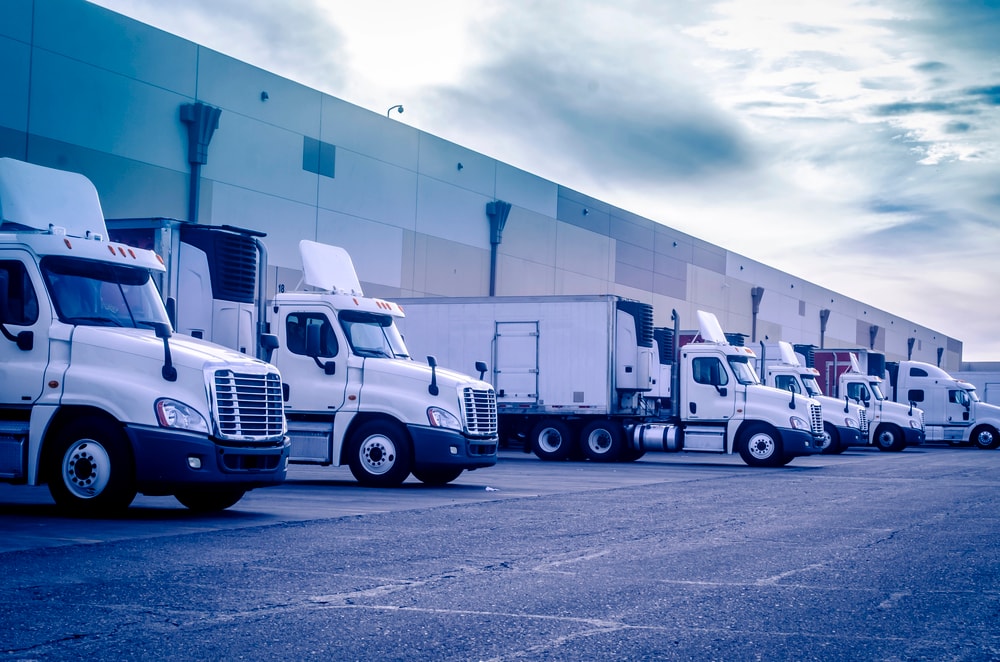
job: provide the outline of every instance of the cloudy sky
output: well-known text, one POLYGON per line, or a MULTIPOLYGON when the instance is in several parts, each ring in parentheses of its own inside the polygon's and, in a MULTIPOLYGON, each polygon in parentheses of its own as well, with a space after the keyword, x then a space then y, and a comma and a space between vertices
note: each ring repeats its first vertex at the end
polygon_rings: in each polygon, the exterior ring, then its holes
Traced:
POLYGON ((92 0, 99 4, 376 112, 403 103, 406 112, 393 118, 964 341, 965 361, 1000 361, 1000 0, 310 0, 92 0))

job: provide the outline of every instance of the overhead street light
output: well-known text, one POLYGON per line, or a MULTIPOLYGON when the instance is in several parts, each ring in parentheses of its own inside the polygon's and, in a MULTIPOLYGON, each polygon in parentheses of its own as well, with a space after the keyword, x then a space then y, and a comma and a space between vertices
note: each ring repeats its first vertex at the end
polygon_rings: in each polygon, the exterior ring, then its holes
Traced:
POLYGON ((387 110, 387 117, 391 117, 391 112, 395 109, 401 115, 404 111, 403 105, 399 104, 398 104, 391 107, 387 110))

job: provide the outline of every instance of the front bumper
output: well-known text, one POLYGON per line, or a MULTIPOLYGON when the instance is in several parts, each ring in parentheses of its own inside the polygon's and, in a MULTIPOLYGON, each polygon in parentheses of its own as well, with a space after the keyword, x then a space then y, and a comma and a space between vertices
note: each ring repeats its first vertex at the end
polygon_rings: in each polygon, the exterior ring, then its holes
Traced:
POLYGON ((821 452, 819 439, 818 441, 811 432, 807 431, 788 428, 782 428, 778 430, 781 437, 783 453, 787 456, 799 456, 816 454, 821 452))
POLYGON ((411 425, 407 427, 413 441, 414 451, 413 464, 415 468, 424 469, 450 467, 468 469, 484 468, 495 465, 497 460, 498 437, 480 438, 468 438, 454 430, 411 425))
POLYGON ((926 439, 925 431, 912 428, 902 430, 906 446, 923 445, 926 439))
POLYGON ((862 435, 860 429, 849 427, 837 427, 840 445, 843 446, 864 446, 869 444, 867 435, 862 435))
POLYGON ((134 452, 137 488, 139 492, 151 496, 168 495, 194 487, 219 487, 249 489, 279 484, 285 480, 291 444, 286 437, 271 444, 247 446, 224 445, 200 434, 176 430, 138 426, 126 426, 126 431, 134 452), (192 468, 193 459, 197 459, 200 467, 192 468))

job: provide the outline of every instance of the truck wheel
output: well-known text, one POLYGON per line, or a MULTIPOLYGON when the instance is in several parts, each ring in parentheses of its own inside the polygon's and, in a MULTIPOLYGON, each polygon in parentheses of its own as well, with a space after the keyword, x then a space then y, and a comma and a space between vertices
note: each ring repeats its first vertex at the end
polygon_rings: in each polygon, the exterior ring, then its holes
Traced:
POLYGON ((47 476, 49 490, 57 505, 76 515, 93 516, 117 514, 127 509, 136 496, 134 468, 129 445, 121 430, 105 419, 95 416, 85 416, 60 429, 53 438, 51 451, 48 455, 47 476))
POLYGON ((619 459, 622 462, 635 462, 643 456, 645 455, 645 451, 634 450, 629 444, 625 444, 619 459))
POLYGON ((438 486, 447 484, 453 481, 461 475, 464 469, 448 467, 447 468, 427 469, 413 469, 412 474, 424 484, 438 486))
POLYGON ((178 492, 174 495, 177 500, 191 511, 205 513, 222 511, 236 504, 245 495, 245 490, 239 489, 215 491, 202 491, 193 489, 178 492))
POLYGON ((598 420, 585 425, 581 432, 580 439, 580 446, 587 459, 597 462, 617 462, 621 456, 624 443, 623 438, 623 431, 620 425, 614 421, 604 421, 598 420))
POLYGON ((741 434, 737 443, 740 455, 743 460, 747 465, 757 467, 775 467, 787 464, 784 460, 780 438, 772 429, 767 426, 759 424, 754 424, 747 427, 741 434))
POLYGON ((876 445, 880 451, 889 452, 901 452, 905 447, 905 439, 902 431, 897 425, 891 424, 882 424, 876 431, 874 440, 876 445))
POLYGON ((531 433, 531 443, 533 452, 542 460, 555 461, 565 460, 569 456, 572 444, 571 433, 568 424, 556 419, 549 419, 541 422, 534 426, 531 433))
POLYGON ((349 466, 352 473, 359 482, 366 486, 383 487, 399 486, 410 473, 411 454, 408 441, 405 431, 395 422, 374 420, 362 424, 354 433, 349 452, 349 466))
POLYGON ((980 449, 987 450, 996 449, 1000 444, 1000 438, 996 429, 988 425, 983 425, 974 430, 971 438, 976 447, 980 449))
POLYGON ((820 449, 823 454, 837 454, 842 452, 838 433, 835 426, 828 422, 824 422, 824 426, 823 439, 820 445, 820 449))

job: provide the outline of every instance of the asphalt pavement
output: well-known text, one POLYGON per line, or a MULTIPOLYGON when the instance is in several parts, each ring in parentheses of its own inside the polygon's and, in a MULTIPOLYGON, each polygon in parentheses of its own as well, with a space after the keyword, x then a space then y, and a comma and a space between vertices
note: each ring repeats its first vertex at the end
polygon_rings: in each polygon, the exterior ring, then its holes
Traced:
POLYGON ((112 520, 62 518, 44 489, 0 485, 0 659, 191 660, 355 659, 366 660, 1000 660, 1000 476, 1000 452, 927 446, 890 454, 861 448, 836 456, 800 458, 782 469, 752 469, 734 457, 692 454, 648 455, 633 464, 547 463, 525 454, 504 451, 498 466, 464 474, 452 485, 431 488, 412 481, 397 489, 362 489, 343 468, 293 467, 286 485, 253 491, 227 512, 193 515, 170 497, 139 497, 126 515, 112 520))

